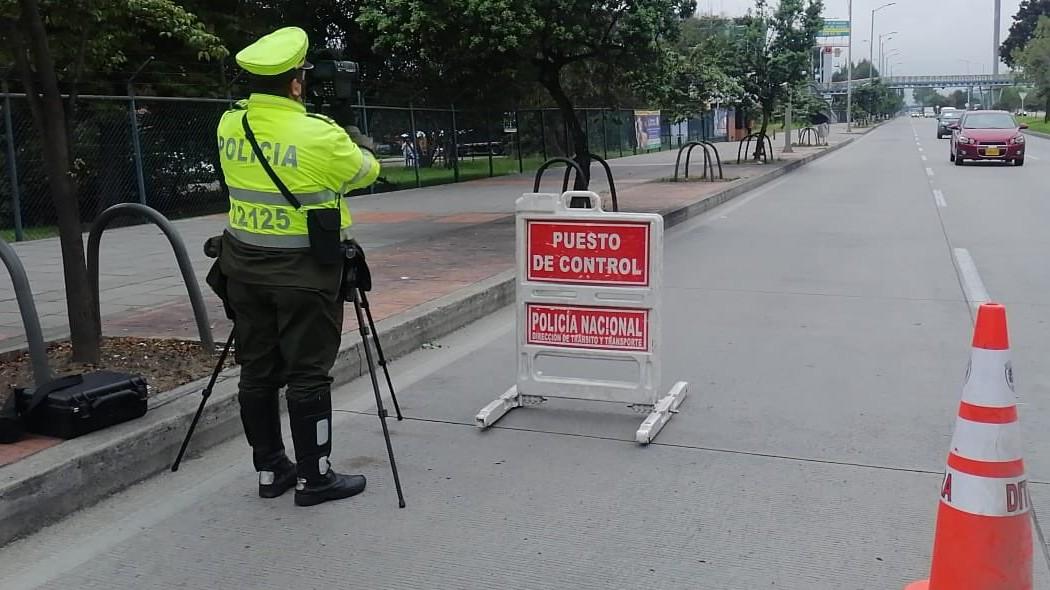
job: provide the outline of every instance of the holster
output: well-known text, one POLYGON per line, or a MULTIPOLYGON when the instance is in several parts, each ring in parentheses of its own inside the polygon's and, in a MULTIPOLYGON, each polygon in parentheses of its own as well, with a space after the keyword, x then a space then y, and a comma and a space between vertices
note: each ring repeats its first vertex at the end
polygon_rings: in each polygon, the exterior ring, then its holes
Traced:
POLYGON ((216 259, 206 277, 206 282, 216 294, 222 302, 225 314, 228 319, 234 320, 234 312, 228 300, 228 279, 221 269, 220 260, 222 249, 222 236, 215 236, 205 241, 204 246, 204 252, 207 257, 216 259))
POLYGON ((323 265, 339 264, 343 251, 340 242, 341 216, 341 209, 329 209, 314 209, 307 211, 307 224, 310 249, 317 262, 323 265))
POLYGON ((372 279, 363 248, 354 240, 347 240, 342 243, 344 258, 342 289, 343 300, 352 301, 355 288, 365 292, 372 291, 372 279))

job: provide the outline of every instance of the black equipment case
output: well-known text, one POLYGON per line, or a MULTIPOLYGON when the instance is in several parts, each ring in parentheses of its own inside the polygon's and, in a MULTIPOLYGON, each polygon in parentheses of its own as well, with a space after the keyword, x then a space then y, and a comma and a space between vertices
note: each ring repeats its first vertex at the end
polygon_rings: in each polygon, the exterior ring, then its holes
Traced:
POLYGON ((148 388, 146 380, 140 376, 107 371, 99 371, 59 378, 45 384, 36 390, 25 389, 17 391, 19 409, 30 432, 66 439, 70 439, 142 416, 146 413, 148 388))

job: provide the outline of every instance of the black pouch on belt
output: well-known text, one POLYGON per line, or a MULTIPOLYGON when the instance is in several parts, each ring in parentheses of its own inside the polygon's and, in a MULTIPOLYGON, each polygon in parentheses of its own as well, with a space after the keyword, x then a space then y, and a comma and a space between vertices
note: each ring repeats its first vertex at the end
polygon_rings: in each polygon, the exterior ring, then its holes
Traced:
POLYGON ((343 263, 343 252, 340 239, 341 215, 340 209, 325 208, 307 210, 307 224, 310 247, 312 254, 320 264, 326 265, 343 263))

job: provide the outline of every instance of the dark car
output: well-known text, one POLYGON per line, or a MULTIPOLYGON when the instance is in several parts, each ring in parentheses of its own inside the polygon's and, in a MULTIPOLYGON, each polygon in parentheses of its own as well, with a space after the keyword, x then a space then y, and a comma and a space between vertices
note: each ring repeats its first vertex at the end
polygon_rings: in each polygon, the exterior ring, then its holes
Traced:
POLYGON ((954 123, 950 127, 953 132, 951 143, 950 160, 961 166, 965 160, 995 160, 1014 163, 1017 167, 1024 164, 1025 148, 1025 137, 1020 131, 1028 126, 1018 123, 1011 114, 1005 111, 971 111, 965 113, 958 123, 954 123))
POLYGON ((950 109, 942 110, 942 111, 938 119, 937 134, 937 138, 949 137, 953 134, 950 125, 958 122, 966 111, 950 109))

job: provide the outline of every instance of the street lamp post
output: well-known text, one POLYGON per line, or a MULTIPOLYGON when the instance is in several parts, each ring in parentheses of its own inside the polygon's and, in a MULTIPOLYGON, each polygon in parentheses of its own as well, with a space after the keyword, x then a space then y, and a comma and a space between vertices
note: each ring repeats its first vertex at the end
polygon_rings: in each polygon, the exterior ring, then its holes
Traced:
POLYGON ((879 77, 883 76, 882 75, 882 71, 884 67, 884 53, 885 49, 884 45, 885 43, 894 39, 893 33, 887 33, 879 36, 879 45, 880 49, 878 67, 879 77))
POLYGON ((889 67, 889 59, 894 56, 899 54, 900 49, 892 49, 889 51, 885 52, 880 61, 880 76, 883 69, 889 67))
MULTIPOLYGON (((973 99, 972 101, 973 88, 972 84, 967 86, 967 110, 973 110, 973 99)), ((971 74, 970 67, 973 62, 969 61, 971 60, 962 59, 955 60, 966 64, 966 73, 968 77, 971 74)))
POLYGON ((852 0, 848 0, 848 24, 849 30, 847 54, 847 105, 846 110, 847 132, 852 132, 852 64, 852 35, 853 31, 852 24, 852 0))
POLYGON ((896 4, 896 2, 889 2, 876 8, 871 11, 871 31, 869 39, 869 78, 872 77, 871 73, 874 63, 875 16, 877 12, 883 9, 896 4))
POLYGON ((883 55, 884 47, 884 43, 893 39, 893 35, 897 34, 896 30, 891 32, 882 34, 879 35, 880 58, 878 64, 878 69, 880 78, 882 75, 882 70, 884 66, 883 55))

